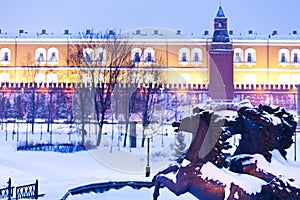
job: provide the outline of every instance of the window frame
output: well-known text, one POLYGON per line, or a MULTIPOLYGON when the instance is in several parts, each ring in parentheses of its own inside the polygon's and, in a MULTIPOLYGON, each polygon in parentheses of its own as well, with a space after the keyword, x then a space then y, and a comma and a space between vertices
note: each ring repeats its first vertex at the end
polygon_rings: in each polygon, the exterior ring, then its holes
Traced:
POLYGON ((286 66, 284 65, 289 65, 291 60, 289 59, 291 59, 290 52, 288 49, 284 48, 280 49, 278 51, 278 64, 281 65, 286 66), (284 57, 284 61, 282 60, 284 57))
POLYGON ((186 47, 183 47, 179 49, 178 52, 178 60, 179 64, 183 64, 184 65, 190 62, 190 49, 186 47), (187 58, 184 60, 182 59, 187 58))
POLYGON ((11 63, 11 50, 8 48, 2 48, 0 51, 0 57, 1 61, 0 59, 0 64, 5 65, 7 65, 11 63))
POLYGON ((250 65, 256 65, 256 50, 253 48, 247 48, 245 51, 244 57, 245 61, 244 61, 246 65, 252 66, 250 65), (251 55, 251 59, 249 62, 249 53, 251 55))

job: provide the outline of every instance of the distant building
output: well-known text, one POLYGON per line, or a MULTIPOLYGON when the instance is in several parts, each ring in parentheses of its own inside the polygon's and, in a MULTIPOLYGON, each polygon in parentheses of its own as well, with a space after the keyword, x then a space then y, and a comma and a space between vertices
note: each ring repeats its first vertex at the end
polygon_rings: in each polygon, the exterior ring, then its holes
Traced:
MULTIPOLYGON (((275 30, 269 35, 265 36, 259 35, 251 30, 245 35, 236 34, 232 31, 227 29, 227 20, 220 6, 215 19, 213 34, 206 30, 200 36, 183 34, 181 30, 175 31, 160 29, 138 29, 123 33, 123 37, 132 44, 131 59, 140 69, 135 71, 148 70, 152 65, 157 70, 161 70, 164 76, 164 82, 173 83, 195 83, 210 84, 210 69, 214 66, 221 72, 221 76, 228 90, 233 90, 231 78, 234 84, 295 84, 300 83, 300 35, 296 30, 287 35, 281 35, 275 30), (233 74, 229 71, 231 62, 233 66, 233 74)), ((15 35, 0 32, 0 82, 77 82, 76 75, 78 69, 69 63, 70 47, 75 44, 87 44, 91 42, 102 42, 106 34, 93 33, 90 29, 83 33, 72 33, 66 30, 59 36, 43 30, 39 34, 32 35, 21 30, 15 35)), ((100 63, 105 66, 106 61, 105 49, 92 47, 84 49, 79 57, 89 62, 100 63)), ((116 34, 113 31, 108 31, 108 35, 116 34)))

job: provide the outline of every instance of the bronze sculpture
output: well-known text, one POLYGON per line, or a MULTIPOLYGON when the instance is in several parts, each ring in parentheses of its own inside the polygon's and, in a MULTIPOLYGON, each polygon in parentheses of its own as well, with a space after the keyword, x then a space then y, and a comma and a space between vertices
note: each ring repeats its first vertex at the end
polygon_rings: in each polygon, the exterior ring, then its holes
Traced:
MULTIPOLYGON (((172 166, 158 173, 153 179, 155 186, 153 197, 154 200, 158 199, 160 186, 165 186, 177 195, 189 192, 199 199, 208 199, 212 200, 227 199, 278 199, 282 200, 291 199, 300 199, 300 186, 295 186, 293 177, 288 177, 283 174, 279 175, 271 173, 268 168, 263 168, 262 162, 270 163, 272 159, 271 151, 280 152, 281 156, 285 159, 286 155, 286 151, 293 143, 292 138, 297 125, 292 115, 282 108, 268 105, 261 105, 257 107, 242 107, 237 112, 237 116, 233 119, 229 119, 225 117, 221 117, 215 112, 196 109, 195 114, 191 117, 183 119, 180 123, 173 123, 173 126, 177 128, 175 131, 186 131, 193 134, 193 139, 181 166, 172 166), (215 172, 219 170, 225 174, 231 173, 238 176, 243 175, 253 184, 257 185, 256 191, 247 191, 246 186, 238 184, 234 181, 223 181, 216 178, 212 178, 207 175, 207 171, 215 172), (226 151, 233 148, 228 141, 231 137, 238 134, 242 135, 239 144, 233 154, 226 151), (176 182, 164 175, 172 172, 176 172, 176 182)), ((300 168, 300 166, 293 166, 300 168)))

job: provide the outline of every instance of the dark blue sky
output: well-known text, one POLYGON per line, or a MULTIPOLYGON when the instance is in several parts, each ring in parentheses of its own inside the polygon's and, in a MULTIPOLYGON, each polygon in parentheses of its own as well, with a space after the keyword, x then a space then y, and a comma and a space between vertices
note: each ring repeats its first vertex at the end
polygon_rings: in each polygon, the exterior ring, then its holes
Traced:
MULTIPOLYGON (((146 1, 134 0, 70 0, 4 0, 1 2, 0 23, 0 28, 2 32, 17 33, 20 28, 30 33, 34 33, 39 32, 43 29, 47 29, 47 32, 53 32, 58 34, 63 33, 64 29, 68 29, 72 32, 84 31, 86 29, 93 29, 96 31, 104 31, 107 29, 116 29, 127 30, 135 28, 148 27, 159 27, 176 30, 179 29, 186 34, 202 34, 206 28, 210 33, 213 27, 213 19, 217 12, 220 2, 219 0, 186 0, 182 1, 166 0, 150 0, 146 1)), ((222 4, 226 17, 228 17, 229 29, 237 33, 246 34, 251 28, 255 33, 264 34, 270 34, 273 30, 277 30, 279 34, 287 34, 295 30, 300 31, 300 22, 299 18, 300 0, 223 0, 222 4)))

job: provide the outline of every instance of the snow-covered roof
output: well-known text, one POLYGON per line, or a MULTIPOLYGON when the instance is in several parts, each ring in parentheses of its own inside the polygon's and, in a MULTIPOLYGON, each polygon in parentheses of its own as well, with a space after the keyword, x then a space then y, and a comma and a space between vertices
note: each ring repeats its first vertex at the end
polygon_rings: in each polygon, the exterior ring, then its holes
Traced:
MULTIPOLYGON (((30 33, 26 32, 20 33, 8 33, 4 32, 0 33, 0 39, 6 38, 9 39, 65 39, 97 39, 108 38, 116 36, 120 37, 136 39, 210 39, 213 37, 212 33, 214 32, 205 31, 201 34, 202 33, 193 34, 195 33, 185 33, 180 30, 175 30, 156 27, 145 28, 138 28, 122 32, 118 31, 112 30, 101 32, 102 31, 96 32, 90 30, 82 31, 76 32, 78 33, 68 32, 67 34, 63 33, 58 34, 56 33, 30 33)), ((234 33, 233 31, 229 31, 229 36, 231 40, 300 40, 300 34, 296 32, 285 34, 261 34, 252 32, 244 34, 240 33, 234 33)), ((218 11, 218 15, 223 16, 222 9, 218 11)))

